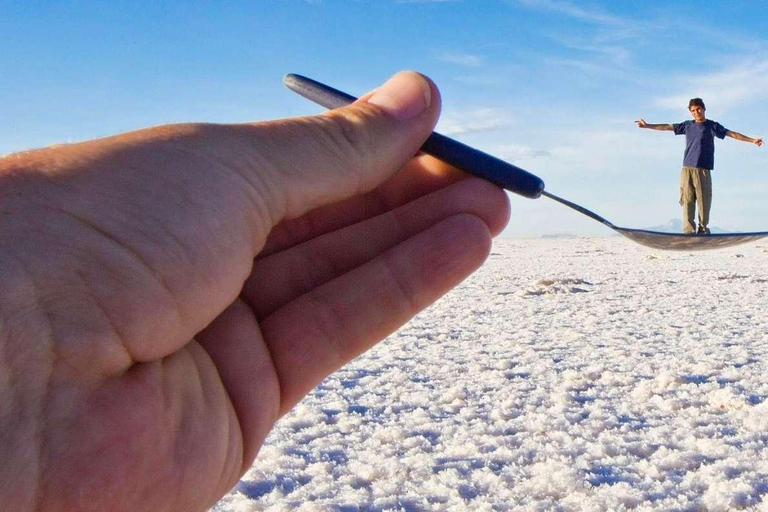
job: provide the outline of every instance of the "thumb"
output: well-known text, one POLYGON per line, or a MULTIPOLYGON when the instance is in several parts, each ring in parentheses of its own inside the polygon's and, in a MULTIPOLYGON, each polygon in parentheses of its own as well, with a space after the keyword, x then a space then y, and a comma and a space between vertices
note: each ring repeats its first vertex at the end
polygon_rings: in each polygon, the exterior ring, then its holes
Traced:
POLYGON ((431 132, 439 115, 440 99, 438 89, 429 79, 415 72, 405 71, 395 75, 380 87, 362 97, 351 105, 330 111, 322 115, 256 124, 259 157, 264 164, 256 170, 270 185, 268 197, 261 198, 269 203, 273 225, 283 219, 297 217, 314 208, 369 191, 391 176, 413 157, 431 132))
MULTIPOLYGON (((50 315, 62 319, 62 332, 78 322, 99 334, 88 339, 121 338, 132 360, 148 361, 174 353, 235 300, 271 228, 284 218, 295 217, 317 207, 370 190, 393 174, 415 154, 432 129, 439 114, 439 94, 432 82, 415 72, 403 72, 349 106, 318 116, 243 125, 182 124, 161 126, 75 144, 39 150, 0 159, 0 204, 20 204, 0 229, 0 247, 14 247, 12 255, 40 274, 29 274, 48 287, 38 292, 45 298, 50 288, 71 290, 50 315), (82 306, 82 297, 93 298, 95 312, 82 306), (54 272, 56 284, 48 278, 54 272)), ((92 352, 83 347, 84 361, 91 361, 92 352)), ((87 338, 77 330, 76 339, 87 338)))

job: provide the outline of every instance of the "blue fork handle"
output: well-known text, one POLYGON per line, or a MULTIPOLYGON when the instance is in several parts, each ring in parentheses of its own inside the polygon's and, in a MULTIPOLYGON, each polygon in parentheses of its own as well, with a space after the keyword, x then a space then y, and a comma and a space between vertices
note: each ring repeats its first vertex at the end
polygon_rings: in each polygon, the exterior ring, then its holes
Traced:
MULTIPOLYGON (((542 179, 516 166, 436 132, 433 132, 421 148, 421 151, 446 162, 455 167, 475 176, 485 179, 511 192, 533 199, 540 197, 545 187, 542 179)), ((358 98, 301 75, 289 74, 284 77, 284 84, 294 92, 324 107, 331 109, 348 105, 358 98)))

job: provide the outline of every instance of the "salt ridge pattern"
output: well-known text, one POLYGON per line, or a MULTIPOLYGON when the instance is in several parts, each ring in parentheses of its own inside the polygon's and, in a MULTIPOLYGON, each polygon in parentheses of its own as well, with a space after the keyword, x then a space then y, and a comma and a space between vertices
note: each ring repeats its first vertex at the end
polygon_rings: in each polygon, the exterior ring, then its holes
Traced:
POLYGON ((646 249, 618 237, 605 238, 497 240, 487 263, 468 280, 372 350, 328 378, 276 425, 256 462, 233 491, 215 506, 213 511, 284 511, 574 510, 768 510, 768 373, 766 366, 768 343, 768 247, 761 244, 701 253, 671 253, 646 249))

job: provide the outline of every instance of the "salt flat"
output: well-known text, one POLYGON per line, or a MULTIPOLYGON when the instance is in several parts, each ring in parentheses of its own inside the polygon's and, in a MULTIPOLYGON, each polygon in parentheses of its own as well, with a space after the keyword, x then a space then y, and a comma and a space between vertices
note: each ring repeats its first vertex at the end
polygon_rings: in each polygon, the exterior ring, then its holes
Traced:
POLYGON ((618 237, 565 239, 498 239, 487 262, 476 274, 372 350, 327 379, 275 427, 255 464, 234 490, 214 507, 215 511, 286 510, 372 511, 383 510, 768 510, 768 438, 768 243, 700 253, 665 252, 646 249, 618 237))

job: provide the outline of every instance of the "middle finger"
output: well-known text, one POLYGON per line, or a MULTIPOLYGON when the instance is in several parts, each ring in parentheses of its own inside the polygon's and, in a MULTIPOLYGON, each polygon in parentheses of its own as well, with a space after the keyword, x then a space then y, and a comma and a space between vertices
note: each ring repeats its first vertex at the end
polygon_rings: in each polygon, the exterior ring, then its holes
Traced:
POLYGON ((458 213, 470 213, 484 220, 493 235, 498 234, 506 224, 509 214, 509 205, 506 193, 498 187, 477 177, 461 181, 366 220, 323 235, 287 249, 256 260, 252 272, 243 289, 242 296, 251 306, 258 320, 265 317, 286 303, 331 280, 361 265, 405 240, 458 213))

